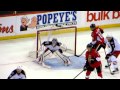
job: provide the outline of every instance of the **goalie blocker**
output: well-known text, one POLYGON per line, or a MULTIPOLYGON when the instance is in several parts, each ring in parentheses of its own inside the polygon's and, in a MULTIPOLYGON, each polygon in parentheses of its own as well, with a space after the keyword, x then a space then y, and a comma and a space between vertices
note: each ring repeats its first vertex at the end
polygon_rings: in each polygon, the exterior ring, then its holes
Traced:
POLYGON ((43 52, 37 59, 37 61, 41 64, 43 65, 41 66, 47 66, 44 64, 45 58, 45 57, 52 53, 52 54, 56 56, 64 62, 65 66, 68 65, 66 66, 70 65, 70 61, 69 57, 68 57, 63 54, 63 50, 59 47, 63 44, 59 42, 58 41, 56 38, 53 38, 52 41, 46 41, 41 44, 44 45, 46 48, 45 52, 44 50, 43 52))

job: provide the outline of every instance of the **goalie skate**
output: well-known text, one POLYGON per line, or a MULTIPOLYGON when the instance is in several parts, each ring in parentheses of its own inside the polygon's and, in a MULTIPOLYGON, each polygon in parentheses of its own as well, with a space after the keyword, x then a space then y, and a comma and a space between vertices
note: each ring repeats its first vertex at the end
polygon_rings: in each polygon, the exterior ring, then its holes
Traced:
POLYGON ((42 67, 50 69, 51 67, 45 64, 46 63, 41 63, 41 65, 42 67))

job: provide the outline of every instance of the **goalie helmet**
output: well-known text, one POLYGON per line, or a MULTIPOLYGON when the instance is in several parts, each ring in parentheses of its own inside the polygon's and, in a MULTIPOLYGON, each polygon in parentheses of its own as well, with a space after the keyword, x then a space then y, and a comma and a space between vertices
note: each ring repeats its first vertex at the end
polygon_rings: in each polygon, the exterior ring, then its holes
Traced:
POLYGON ((58 40, 55 38, 53 38, 52 41, 52 45, 55 46, 57 45, 58 40))
POLYGON ((58 41, 55 37, 54 39, 53 37, 52 42, 58 42, 58 41))

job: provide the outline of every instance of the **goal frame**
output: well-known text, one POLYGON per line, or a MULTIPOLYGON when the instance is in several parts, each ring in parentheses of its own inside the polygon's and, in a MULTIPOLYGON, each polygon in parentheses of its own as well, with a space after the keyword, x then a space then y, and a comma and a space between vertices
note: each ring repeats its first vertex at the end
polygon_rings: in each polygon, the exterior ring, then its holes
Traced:
POLYGON ((74 55, 76 56, 77 42, 77 27, 76 26, 72 26, 70 27, 64 27, 52 29, 49 29, 37 30, 36 37, 36 43, 37 41, 36 46, 36 60, 38 58, 38 54, 39 46, 39 35, 41 32, 48 31, 56 31, 62 29, 67 29, 74 28, 75 29, 74 34, 75 35, 74 44, 75 45, 74 48, 74 55))

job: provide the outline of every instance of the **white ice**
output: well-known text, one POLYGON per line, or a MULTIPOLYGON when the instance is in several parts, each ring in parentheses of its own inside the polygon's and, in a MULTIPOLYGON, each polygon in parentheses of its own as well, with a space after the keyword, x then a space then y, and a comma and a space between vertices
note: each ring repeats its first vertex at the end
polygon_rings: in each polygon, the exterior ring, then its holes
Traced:
MULTIPOLYGON (((34 59, 28 57, 28 54, 33 47, 35 43, 35 38, 27 38, 25 39, 20 39, 10 40, 0 41, 0 79, 6 79, 11 72, 13 70, 18 66, 23 66, 21 67, 25 70, 27 77, 27 79, 73 79, 81 70, 82 72, 82 68, 63 69, 51 69, 43 68, 43 67, 39 65, 34 62, 32 62, 34 59)), ((77 47, 77 54, 79 54, 85 49, 87 44, 91 41, 91 37, 90 35, 91 31, 87 31, 83 32, 79 32, 78 34, 77 47)), ((110 75, 109 70, 104 68, 104 67, 106 64, 106 60, 104 59, 105 55, 103 49, 102 49, 98 52, 100 52, 102 62, 103 78, 106 79, 120 79, 120 73, 114 75, 110 75)), ((110 33, 114 36, 120 41, 120 28, 111 28, 109 29, 105 29, 105 31, 104 36, 105 36, 110 33)), ((67 39, 71 39, 73 38, 73 34, 66 34, 60 37, 67 37, 67 39)), ((90 77, 92 79, 96 79, 97 77, 96 71, 93 71, 90 77)), ((84 72, 75 79, 84 79, 85 77, 85 72, 84 72)), ((57 65, 62 61, 58 61, 57 65)), ((63 42, 67 43, 67 42, 63 40, 63 42)), ((72 45, 72 41, 71 43, 68 45, 72 45)), ((84 61, 80 57, 81 61, 84 61)), ((118 61, 120 65, 120 61, 118 59, 118 61)), ((74 58, 77 59, 79 58, 74 58)), ((60 65, 62 65, 61 63, 60 65)), ((84 57, 84 54, 83 55, 84 57)), ((75 60, 74 61, 75 63, 75 60)))

